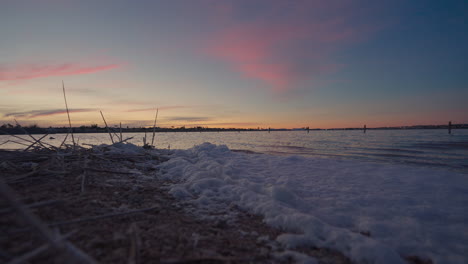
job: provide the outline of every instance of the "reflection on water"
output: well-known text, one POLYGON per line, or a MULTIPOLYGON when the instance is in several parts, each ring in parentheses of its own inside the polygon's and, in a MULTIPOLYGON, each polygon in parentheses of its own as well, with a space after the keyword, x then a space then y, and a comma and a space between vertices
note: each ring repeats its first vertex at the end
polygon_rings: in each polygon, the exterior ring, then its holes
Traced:
MULTIPOLYGON (((371 130, 365 134, 360 131, 312 131, 308 134, 303 131, 242 132, 185 132, 177 132, 157 133, 155 141, 157 148, 168 149, 186 149, 205 142, 210 142, 214 144, 224 144, 234 150, 245 150, 276 155, 292 155, 334 157, 380 162, 403 163, 421 166, 444 167, 468 173, 468 130, 455 130, 452 135, 448 135, 446 130, 371 130)), ((74 134, 80 145, 91 144, 110 144, 109 134, 74 134)), ((134 137, 129 142, 139 145, 143 144, 144 133, 126 133, 123 138, 134 137)), ((65 135, 55 134, 53 139, 46 138, 45 142, 55 145, 60 145, 65 135)), ((0 146, 0 148, 24 148, 21 146, 10 142, 0 146)), ((8 140, 20 141, 8 136, 0 136, 0 144, 8 140)))

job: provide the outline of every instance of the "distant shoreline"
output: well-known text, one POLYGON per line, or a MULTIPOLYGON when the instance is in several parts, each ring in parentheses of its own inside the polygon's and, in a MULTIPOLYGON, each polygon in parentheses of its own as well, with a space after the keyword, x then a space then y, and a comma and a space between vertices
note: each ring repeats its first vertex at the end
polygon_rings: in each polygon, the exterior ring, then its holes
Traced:
MULTIPOLYGON (((185 128, 187 127, 169 128, 164 128, 156 127, 154 130, 156 133, 167 132, 222 132, 261 131, 332 131, 355 130, 364 130, 363 126, 359 128, 332 128, 328 129, 316 128, 299 128, 287 129, 281 128, 277 129, 273 128, 251 128, 247 129, 243 128, 217 128, 197 127, 185 128)), ((71 128, 65 127, 55 127, 43 128, 35 125, 26 127, 7 125, 0 126, 0 134, 9 135, 27 134, 25 133, 34 134, 60 134, 69 132, 71 128)), ((367 127, 365 130, 404 130, 427 129, 449 129, 449 125, 417 125, 413 126, 385 127, 367 127)), ((107 128, 94 125, 90 126, 72 127, 72 133, 108 133, 107 128)), ((123 133, 153 133, 153 128, 151 127, 130 128, 128 127, 124 128, 110 127, 111 132, 117 133, 121 131, 123 133)), ((450 129, 468 129, 468 124, 453 124, 450 129)))

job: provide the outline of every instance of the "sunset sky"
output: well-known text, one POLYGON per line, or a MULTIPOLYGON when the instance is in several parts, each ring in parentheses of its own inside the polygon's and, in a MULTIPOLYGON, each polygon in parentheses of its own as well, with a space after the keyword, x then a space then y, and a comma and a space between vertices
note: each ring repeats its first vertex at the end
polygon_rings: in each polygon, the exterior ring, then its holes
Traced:
POLYGON ((464 0, 433 1, 405 0, 373 1, 257 0, 162 0, 158 1, 102 0, 0 0, 0 123, 14 123, 13 118, 26 125, 59 126, 67 124, 62 91, 62 79, 65 84, 72 122, 75 126, 95 124, 103 125, 99 111, 103 111, 109 123, 140 127, 153 124, 155 108, 159 108, 159 126, 257 127, 290 128, 309 126, 313 128, 360 127, 365 124, 370 127, 427 124, 468 123, 468 2, 464 0))

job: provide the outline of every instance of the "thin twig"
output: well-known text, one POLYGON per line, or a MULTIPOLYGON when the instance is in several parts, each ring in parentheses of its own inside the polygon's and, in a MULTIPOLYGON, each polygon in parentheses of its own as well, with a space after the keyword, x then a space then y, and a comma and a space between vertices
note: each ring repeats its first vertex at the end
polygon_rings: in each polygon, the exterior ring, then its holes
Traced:
MULTIPOLYGON (((49 205, 61 202, 64 202, 61 200, 45 200, 47 201, 42 201, 25 205, 28 208, 34 208, 49 205)), ((12 211, 14 209, 10 208, 6 208, 8 209, 4 209, 0 210, 0 214, 8 213, 12 211)))
POLYGON ((79 263, 94 264, 95 264, 99 263, 80 249, 75 246, 75 245, 68 241, 65 241, 66 244, 65 245, 67 250, 66 252, 77 259, 78 259, 79 263))
POLYGON ((69 123, 69 127, 72 138, 73 146, 75 146, 75 142, 72 128, 71 121, 70 117, 69 112, 66 96, 64 84, 63 79, 62 81, 62 85, 64 98, 67 114, 69 123))
MULTIPOLYGON (((27 262, 30 259, 40 254, 48 249, 49 249, 50 245, 47 243, 39 247, 16 258, 7 263, 8 264, 18 264, 27 262)), ((62 241, 68 238, 77 232, 77 230, 74 230, 58 238, 58 242, 62 241)))
POLYGON ((10 140, 8 141, 10 142, 21 145, 26 146, 26 147, 30 145, 21 142, 10 140))
POLYGON ((151 146, 155 146, 154 145, 155 131, 156 125, 158 114, 158 107, 157 109, 154 122, 153 127, 153 132, 151 146))
POLYGON ((65 137, 59 147, 59 149, 63 147, 62 146, 66 143, 65 142, 68 137, 69 133, 68 131, 65 137))
POLYGON ((22 179, 33 175, 39 172, 40 170, 41 169, 37 167, 33 169, 33 171, 23 174, 17 176, 13 178, 8 180, 8 182, 15 182, 22 179))
MULTIPOLYGON (((17 125, 24 133, 24 134, 29 135, 29 137, 33 139, 36 142, 33 145, 37 142, 38 142, 37 139, 24 129, 15 118, 14 120, 17 125)), ((42 144, 39 140, 39 144, 43 146, 41 147, 47 148, 43 145, 42 144)))
MULTIPOLYGON (((27 142, 31 144, 32 143, 34 143, 34 141, 17 136, 4 131, 0 130, 0 133, 11 136, 12 137, 20 139, 27 142)), ((30 145, 23 144, 16 142, 10 140, 10 142, 11 142, 27 146, 28 146, 30 145)), ((56 147, 50 144, 46 143, 43 143, 53 148, 57 148, 56 147)))
POLYGON ((141 242, 140 240, 138 227, 137 227, 136 223, 132 223, 128 231, 130 235, 131 243, 129 255, 128 264, 138 264, 139 262, 139 250, 141 242))
POLYGON ((122 124, 120 121, 120 141, 121 143, 123 139, 122 132, 122 124))
POLYGON ((114 141, 111 133, 108 126, 103 114, 101 110, 100 112, 102 117, 105 124, 105 126, 109 134, 112 144, 114 144, 114 141))
POLYGON ((153 210, 161 208, 159 206, 155 206, 155 207, 146 208, 128 211, 124 212, 112 213, 101 215, 82 218, 65 221, 57 222, 48 224, 48 226, 52 227, 53 226, 59 226, 78 223, 92 221, 107 218, 126 215, 139 213, 153 210))
POLYGON ((126 138, 126 139, 121 141, 121 143, 123 143, 134 138, 135 137, 128 137, 130 138, 126 138))
POLYGON ((47 226, 45 225, 33 214, 21 203, 12 189, 0 178, 0 195, 4 197, 8 202, 18 213, 20 215, 39 232, 44 239, 53 246, 57 248, 61 248, 61 246, 55 238, 47 226))
POLYGON ((45 134, 45 135, 38 139, 32 144, 25 149, 24 151, 26 151, 30 149, 32 147, 37 143, 41 144, 42 146, 42 143, 40 142, 43 138, 47 136, 49 134, 45 134))
POLYGON ((218 262, 225 263, 251 263, 253 259, 249 258, 240 258, 216 256, 209 256, 205 257, 201 257, 174 259, 161 260, 159 263, 170 264, 187 264, 194 263, 192 264, 201 263, 220 263, 218 262))
POLYGON ((14 135, 4 131, 0 130, 0 133, 11 136, 15 138, 17 138, 30 143, 34 143, 35 142, 30 140, 14 135))
MULTIPOLYGON (((112 132, 120 143, 120 138, 118 134, 116 133, 118 132, 112 131, 112 132)), ((113 128, 110 129, 113 130, 113 128)))
POLYGON ((96 263, 96 261, 77 248, 71 243, 66 240, 64 244, 59 240, 57 240, 55 234, 44 224, 29 210, 20 202, 15 193, 0 177, 0 195, 4 197, 8 202, 17 212, 23 219, 35 228, 42 237, 45 240, 53 247, 68 254, 68 255, 74 257, 78 261, 82 263, 96 263))
POLYGON ((133 174, 135 173, 129 172, 114 171, 106 170, 98 169, 87 167, 85 167, 85 170, 88 170, 98 172, 112 173, 117 174, 133 174))
POLYGON ((84 170, 82 175, 81 188, 81 193, 85 193, 85 188, 87 173, 87 169, 88 161, 86 157, 85 156, 84 163, 84 170))

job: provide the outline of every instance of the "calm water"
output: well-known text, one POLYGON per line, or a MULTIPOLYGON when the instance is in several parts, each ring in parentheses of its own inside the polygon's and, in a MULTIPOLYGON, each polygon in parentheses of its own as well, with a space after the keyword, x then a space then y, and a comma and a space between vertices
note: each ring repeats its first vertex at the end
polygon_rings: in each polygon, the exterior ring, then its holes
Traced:
MULTIPOLYGON (((205 142, 227 145, 230 149, 251 151, 276 155, 294 155, 331 157, 390 163, 404 163, 418 166, 447 168, 468 173, 468 130, 454 130, 452 135, 448 135, 447 130, 382 130, 378 131, 370 130, 365 134, 360 131, 312 131, 308 134, 304 131, 244 132, 224 132, 220 133, 214 132, 179 132, 157 133, 155 139, 156 147, 164 149, 186 149, 205 142)), ((109 134, 76 134, 80 144, 95 144, 110 143, 109 134)), ((123 138, 134 137, 130 142, 142 145, 144 133, 126 133, 123 138)), ((54 145, 59 145, 65 135, 54 134, 55 139, 48 139, 44 141, 54 145)), ((0 146, 0 148, 17 148, 22 146, 10 142, 0 146)), ((19 141, 8 136, 0 136, 0 144, 8 140, 19 141)))

